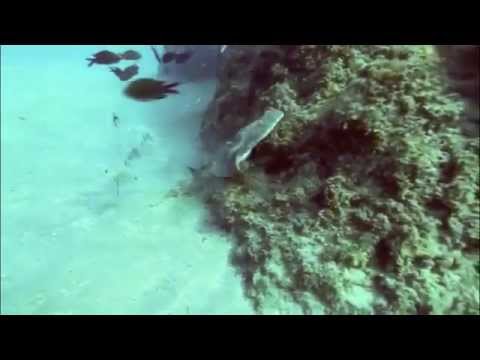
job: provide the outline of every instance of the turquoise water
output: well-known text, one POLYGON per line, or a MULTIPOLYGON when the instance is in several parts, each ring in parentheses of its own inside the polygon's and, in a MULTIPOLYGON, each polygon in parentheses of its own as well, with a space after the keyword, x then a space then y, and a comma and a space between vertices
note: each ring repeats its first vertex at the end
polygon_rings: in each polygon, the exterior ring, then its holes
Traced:
POLYGON ((0 237, 0 314, 478 314, 479 301, 478 80, 478 46, 448 45, 156 45, 157 57, 148 45, 93 45, 85 46, 1 46, 0 128, 0 237), (105 65, 88 66, 88 58, 103 49, 118 54, 131 50, 140 54, 140 59, 123 60, 112 65, 121 69, 137 65, 139 73, 124 82, 105 65), (165 81, 156 84, 156 101, 137 101, 125 95, 146 99, 133 85, 141 78, 165 81), (193 58, 159 65, 166 51, 185 55, 194 48, 193 58), (175 92, 160 100, 159 87, 173 89, 178 81, 175 92), (222 226, 237 238, 220 231, 222 226), (201 141, 212 153, 204 153, 201 141))
MULTIPOLYGON (((186 196, 168 196, 179 184, 191 178, 187 167, 201 162, 198 133, 203 113, 215 90, 215 80, 183 81, 179 88, 180 94, 157 101, 143 103, 130 100, 121 93, 125 85, 103 65, 87 66, 86 58, 103 49, 119 52, 132 49, 142 53, 141 60, 121 62, 120 67, 137 63, 140 69, 138 77, 155 77, 159 74, 158 64, 148 46, 1 46, 1 314, 250 314, 252 310, 242 293, 241 282, 227 262, 230 244, 224 235, 209 227, 204 206, 196 199, 186 196), (125 162, 134 149, 138 154, 125 167, 125 162), (118 118, 117 125, 113 121, 114 113, 118 118)), ((175 75, 170 73, 168 81, 175 81, 175 75)))

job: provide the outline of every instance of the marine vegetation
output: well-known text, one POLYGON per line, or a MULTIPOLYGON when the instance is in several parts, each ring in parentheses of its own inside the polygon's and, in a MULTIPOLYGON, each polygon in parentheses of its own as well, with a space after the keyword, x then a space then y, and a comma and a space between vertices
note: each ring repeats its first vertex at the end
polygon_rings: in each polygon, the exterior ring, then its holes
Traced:
POLYGON ((242 275, 245 292, 259 313, 346 314, 479 314, 480 231, 479 138, 463 136, 459 124, 466 111, 465 101, 445 82, 439 57, 433 46, 360 46, 311 45, 297 46, 228 46, 224 53, 219 76, 219 87, 202 125, 202 137, 205 148, 214 152, 272 107, 282 113, 283 118, 242 161, 249 162, 241 174, 246 181, 227 180, 219 187, 212 187, 204 194, 217 224, 235 237, 230 261, 242 275))

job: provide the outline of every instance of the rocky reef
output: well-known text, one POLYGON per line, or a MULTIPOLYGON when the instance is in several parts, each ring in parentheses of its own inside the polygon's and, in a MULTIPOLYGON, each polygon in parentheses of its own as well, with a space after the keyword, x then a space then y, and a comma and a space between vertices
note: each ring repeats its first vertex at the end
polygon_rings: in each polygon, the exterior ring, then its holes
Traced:
POLYGON ((479 314, 480 231, 479 138, 462 135, 459 125, 466 112, 464 101, 446 85, 439 56, 432 46, 245 45, 228 47, 221 59, 218 91, 205 117, 201 135, 206 148, 214 151, 270 108, 276 109, 284 114, 283 120, 249 155, 247 168, 219 186, 202 192, 219 226, 235 236, 230 262, 242 273, 245 291, 259 313, 344 314, 479 314))

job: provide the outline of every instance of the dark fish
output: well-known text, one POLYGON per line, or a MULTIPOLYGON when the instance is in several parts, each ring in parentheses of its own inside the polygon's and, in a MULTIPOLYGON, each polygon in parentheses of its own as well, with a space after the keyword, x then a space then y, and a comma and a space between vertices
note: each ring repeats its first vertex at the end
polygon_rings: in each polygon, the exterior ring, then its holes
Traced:
POLYGON ((164 86, 165 92, 171 94, 177 94, 179 93, 178 90, 177 90, 173 88, 179 85, 179 83, 177 82, 173 83, 172 83, 165 85, 164 86))
POLYGON ((193 52, 191 51, 186 51, 188 52, 178 53, 175 56, 175 62, 178 64, 183 64, 189 60, 193 55, 193 52))
POLYGON ((110 69, 121 81, 125 81, 129 80, 133 77, 138 74, 139 69, 138 65, 132 65, 122 70, 122 69, 116 67, 110 67, 110 69))
POLYGON ((178 94, 178 91, 174 88, 180 84, 178 83, 171 83, 169 84, 163 81, 147 78, 142 78, 136 80, 132 82, 125 88, 124 93, 126 96, 139 101, 149 101, 166 98, 168 94, 178 94))
POLYGON ((119 122, 119 118, 118 117, 114 112, 112 120, 115 127, 118 127, 119 122))
POLYGON ((85 60, 89 61, 88 67, 89 65, 89 67, 93 65, 94 64, 100 64, 109 65, 117 63, 122 59, 119 55, 110 51, 104 50, 92 55, 92 57, 85 60))
POLYGON ((138 52, 133 50, 129 50, 124 52, 121 54, 122 59, 127 60, 137 60, 141 58, 141 54, 138 52))
POLYGON ((176 59, 176 54, 173 52, 167 52, 163 55, 162 60, 162 62, 165 64, 169 63, 174 60, 176 59))

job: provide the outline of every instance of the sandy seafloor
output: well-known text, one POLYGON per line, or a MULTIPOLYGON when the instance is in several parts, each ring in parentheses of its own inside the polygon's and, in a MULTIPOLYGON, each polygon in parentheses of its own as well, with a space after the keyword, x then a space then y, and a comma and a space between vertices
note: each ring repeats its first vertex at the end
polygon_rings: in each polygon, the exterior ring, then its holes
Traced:
MULTIPOLYGON (((155 59, 147 46, 1 46, 1 314, 252 314, 253 310, 243 295, 240 279, 227 261, 231 244, 226 236, 208 226, 206 208, 195 198, 165 196, 181 181, 190 178, 187 166, 197 164, 200 154, 197 136, 202 114, 215 89, 214 80, 180 85, 180 95, 149 103, 134 102, 121 94, 124 84, 104 66, 87 67, 86 57, 105 48, 116 51, 131 49, 140 51, 144 56, 138 63, 141 69, 139 76, 155 77, 158 71, 155 59), (123 164, 130 150, 136 146, 141 155, 126 168, 123 164), (113 174, 124 169, 130 177, 120 183, 118 196, 113 174), (115 127, 112 122, 113 112, 119 117, 119 126, 115 127)), ((133 62, 121 62, 121 68, 133 62)))

